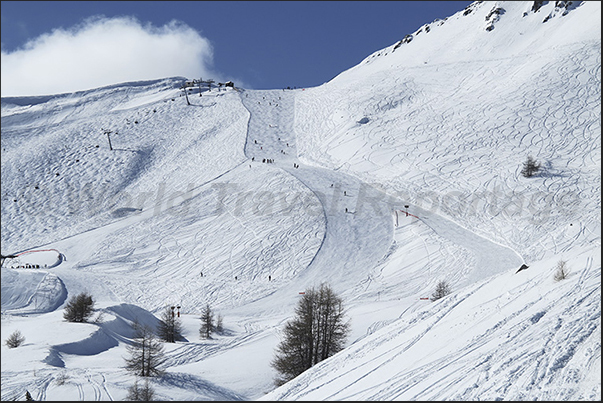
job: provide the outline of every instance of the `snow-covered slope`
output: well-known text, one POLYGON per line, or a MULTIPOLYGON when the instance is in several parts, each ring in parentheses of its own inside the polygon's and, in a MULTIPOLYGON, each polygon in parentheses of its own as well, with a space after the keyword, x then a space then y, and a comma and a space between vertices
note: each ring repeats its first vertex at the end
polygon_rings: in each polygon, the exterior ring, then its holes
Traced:
POLYGON ((444 215, 466 227, 514 248, 530 263, 538 261, 526 274, 505 273, 468 289, 435 309, 431 308, 400 320, 265 397, 269 399, 305 400, 542 399, 559 400, 600 398, 600 367, 601 101, 600 2, 545 2, 538 10, 536 2, 477 2, 447 19, 427 24, 403 40, 366 58, 363 62, 320 87, 309 89, 297 97, 296 128, 301 159, 346 172, 368 181, 378 183, 385 191, 444 215), (575 259, 579 271, 564 292, 551 279, 555 259, 575 259), (528 154, 537 157, 545 170, 534 178, 524 178, 519 172, 528 154))
POLYGON ((587 253, 580 258, 570 259, 569 263, 580 270, 569 279, 558 283, 553 280, 555 261, 545 260, 517 274, 513 270, 475 284, 412 314, 407 314, 328 360, 320 363, 284 386, 265 396, 260 400, 354 400, 406 400, 550 400, 597 400, 600 395, 601 364, 600 355, 601 330, 600 323, 600 261, 587 253))
MULTIPOLYGON (((3 250, 21 250, 105 224, 119 214, 118 208, 162 208, 160 199, 202 184, 241 164, 245 159, 242 148, 245 141, 248 115, 239 102, 217 102, 211 97, 193 108, 180 108, 180 86, 185 79, 175 78, 152 82, 128 83, 85 92, 48 97, 2 99, 2 184, 3 250), (219 147, 228 142, 232 147, 219 147), (114 151, 109 150, 109 138, 114 151), (203 121, 203 126, 199 128, 198 121, 203 121)), ((236 94, 224 95, 237 98, 236 94)))
POLYGON ((308 89, 297 99, 296 122, 300 155, 305 159, 350 173, 371 182, 377 182, 388 191, 450 217, 462 225, 513 247, 528 260, 545 258, 548 251, 561 252, 566 246, 560 238, 570 224, 583 227, 581 242, 589 243, 590 233, 600 233, 600 168, 601 164, 600 93, 600 2, 572 2, 566 15, 556 10, 554 2, 547 2, 534 13, 532 2, 478 2, 443 21, 434 22, 420 28, 409 43, 395 44, 366 58, 363 62, 320 87, 308 89), (519 172, 528 154, 540 161, 544 169, 536 178, 525 179, 519 172), (493 15, 497 16, 492 31, 485 30, 493 15), (547 15, 555 15, 543 23, 547 15))
POLYGON ((44 97, 2 98, 2 255, 13 254, 2 266, 2 342, 19 329, 27 341, 13 350, 2 344, 2 399, 22 398, 27 389, 36 400, 123 400, 135 378, 123 368, 134 320, 155 326, 163 308, 180 305, 184 340, 166 345, 166 375, 150 382, 159 400, 368 400, 519 399, 600 400, 601 324, 600 129, 600 2, 477 2, 447 19, 424 25, 410 36, 372 55, 322 86, 300 90, 253 91, 238 88, 189 93, 190 106, 179 88, 185 78, 119 84, 88 91, 44 97), (301 290, 327 281, 343 299, 352 324, 348 348, 275 390, 271 361, 285 321, 291 318, 301 290), (97 312, 89 324, 66 323, 62 317, 65 300, 85 290, 95 297, 97 312), (225 331, 208 339, 199 338, 200 312, 207 303, 224 318, 225 331), (520 175, 521 166, 528 154, 540 160, 544 169, 531 179, 520 175), (433 303, 427 299, 440 279, 448 281, 454 293, 433 303), (571 275, 561 282, 552 280, 558 261, 566 261, 571 275))

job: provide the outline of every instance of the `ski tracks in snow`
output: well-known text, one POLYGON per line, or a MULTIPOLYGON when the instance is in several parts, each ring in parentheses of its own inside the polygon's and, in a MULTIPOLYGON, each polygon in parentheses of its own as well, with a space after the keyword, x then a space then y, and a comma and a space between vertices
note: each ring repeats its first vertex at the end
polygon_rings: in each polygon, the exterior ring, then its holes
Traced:
MULTIPOLYGON (((387 194, 357 178, 337 170, 302 164, 293 153, 298 148, 295 142, 294 119, 299 117, 295 108, 296 92, 272 90, 268 91, 245 91, 241 96, 243 103, 250 113, 245 155, 256 162, 265 159, 274 159, 274 165, 283 169, 295 177, 313 192, 320 201, 325 218, 327 227, 323 243, 305 273, 309 285, 335 277, 343 290, 356 289, 357 283, 346 284, 347 280, 356 282, 357 276, 345 276, 351 272, 368 272, 387 255, 393 240, 393 225, 392 210, 409 203, 387 194), (290 152, 281 153, 283 149, 290 152)), ((439 215, 411 204, 410 209, 438 235, 468 250, 476 256, 475 265, 465 276, 464 283, 469 284, 489 276, 521 265, 523 259, 511 249, 480 236, 439 215)), ((386 100, 381 108, 393 108, 391 100, 386 100)))
POLYGON ((303 285, 313 286, 336 279, 338 283, 331 285, 343 291, 353 288, 359 272, 368 272, 387 252, 392 241, 393 227, 390 210, 377 190, 346 174, 318 167, 305 165, 298 160, 293 125, 295 112, 294 105, 295 92, 272 90, 270 91, 245 91, 241 96, 243 103, 250 113, 250 119, 248 125, 248 138, 245 151, 247 157, 254 160, 255 164, 260 164, 267 159, 274 161, 269 163, 281 168, 297 179, 313 193, 320 203, 319 207, 309 200, 303 208, 314 213, 323 214, 326 222, 326 230, 322 244, 306 269, 299 275, 303 285))

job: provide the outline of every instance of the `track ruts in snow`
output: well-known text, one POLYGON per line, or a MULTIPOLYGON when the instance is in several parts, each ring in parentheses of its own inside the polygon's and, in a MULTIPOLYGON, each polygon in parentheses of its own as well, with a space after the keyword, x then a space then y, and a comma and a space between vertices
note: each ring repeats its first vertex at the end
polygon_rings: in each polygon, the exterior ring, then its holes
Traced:
POLYGON ((409 204, 409 211, 413 212, 438 235, 465 248, 475 255, 475 266, 466 271, 465 282, 470 283, 521 265, 523 259, 512 249, 489 240, 439 215, 389 195, 355 177, 334 169, 329 169, 302 163, 297 157, 297 146, 293 123, 296 117, 295 102, 296 91, 269 90, 265 91, 245 91, 241 96, 243 103, 250 113, 245 154, 257 164, 269 159, 274 161, 274 166, 281 168, 293 175, 313 192, 321 202, 326 221, 326 231, 322 246, 304 273, 308 286, 332 279, 342 291, 353 287, 356 276, 349 277, 349 273, 369 272, 387 253, 393 238, 394 223, 393 210, 409 204))
MULTIPOLYGON (((254 160, 254 164, 263 164, 266 159, 273 160, 270 164, 286 171, 296 178, 315 194, 321 204, 322 211, 316 212, 325 215, 326 231, 322 245, 305 271, 301 275, 302 283, 308 286, 317 285, 324 281, 329 282, 337 289, 343 291, 351 288, 361 272, 367 272, 387 253, 393 237, 393 223, 389 206, 383 194, 376 189, 351 176, 340 172, 302 164, 297 157, 297 147, 293 130, 293 124, 295 113, 295 92, 291 91, 270 90, 268 91, 246 91, 240 95, 243 103, 250 113, 245 153, 247 157, 254 160)), ((317 207, 308 205, 308 209, 317 207)))

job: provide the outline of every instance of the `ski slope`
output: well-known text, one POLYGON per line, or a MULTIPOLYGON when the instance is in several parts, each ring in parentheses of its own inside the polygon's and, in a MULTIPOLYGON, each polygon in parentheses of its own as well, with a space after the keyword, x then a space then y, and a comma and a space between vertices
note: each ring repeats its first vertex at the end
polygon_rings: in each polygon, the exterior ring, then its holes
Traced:
POLYGON ((600 140, 600 2, 574 5, 564 14, 550 2, 533 12, 528 2, 479 2, 447 19, 422 26, 411 42, 385 48, 320 87, 295 90, 227 89, 188 93, 189 105, 179 88, 184 77, 120 84, 87 91, 43 97, 2 98, 2 254, 20 254, 2 264, 2 342, 16 329, 26 337, 25 345, 12 349, 2 344, 2 400, 21 398, 27 389, 35 400, 123 400, 135 378, 123 368, 134 320, 154 326, 165 307, 180 305, 184 340, 166 344, 165 376, 150 381, 159 400, 600 400, 601 325, 600 140), (277 389, 270 361, 302 291, 328 282, 343 299, 352 326, 346 349, 277 389), (62 317, 65 301, 84 290, 94 297, 97 309, 90 323, 67 323, 62 317), (199 338, 200 312, 207 303, 224 318, 225 331, 208 339, 199 338), (543 161, 543 172, 530 179, 520 176, 521 163, 529 153, 543 161), (439 280, 450 282, 452 294, 436 302, 427 301, 439 280), (552 279, 559 260, 566 260, 571 275, 559 283, 552 279))
POLYGON ((572 265, 582 267, 580 274, 563 284, 555 284, 552 278, 552 262, 547 261, 516 274, 512 272, 501 274, 485 282, 479 282, 448 298, 437 301, 430 309, 424 308, 410 315, 405 315, 390 325, 375 332, 359 343, 318 364, 286 385, 264 396, 259 400, 353 400, 501 400, 596 400, 600 393, 600 356, 592 349, 600 348, 600 272, 592 255, 581 261, 573 261, 572 265), (559 304, 560 298, 568 303, 559 304))
POLYGON ((377 182, 389 192, 407 197, 408 201, 455 219, 463 226, 511 246, 528 260, 546 258, 543 249, 564 250, 556 241, 556 233, 570 225, 587 225, 586 233, 601 231, 599 226, 585 224, 600 222, 600 122, 600 25, 594 4, 584 4, 564 16, 542 23, 542 18, 554 11, 552 2, 535 13, 530 2, 485 3, 475 4, 471 14, 458 13, 444 21, 432 22, 429 33, 422 27, 411 42, 381 50, 324 85, 304 91, 298 99, 296 130, 302 158, 353 174, 368 182, 377 182), (527 180, 519 173, 528 154, 536 157, 546 169, 537 180, 527 180), (491 32, 484 30, 489 12, 499 6, 506 10, 491 32), (583 188, 581 178, 587 178, 592 185, 583 188), (575 222, 575 216, 585 217, 584 223, 575 222), (539 240, 531 245, 528 239, 539 240))

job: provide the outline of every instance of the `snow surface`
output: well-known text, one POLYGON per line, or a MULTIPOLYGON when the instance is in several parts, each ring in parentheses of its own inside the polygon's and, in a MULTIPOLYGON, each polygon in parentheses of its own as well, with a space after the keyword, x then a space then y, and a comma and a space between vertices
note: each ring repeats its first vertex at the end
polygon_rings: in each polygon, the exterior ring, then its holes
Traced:
POLYGON ((182 77, 122 84, 57 96, 2 98, 2 255, 17 255, 2 264, 1 400, 22 399, 27 389, 35 400, 123 400, 136 378, 123 368, 134 320, 155 326, 164 308, 179 304, 185 340, 166 344, 166 376, 150 380, 158 400, 601 400, 601 43, 600 2, 574 2, 566 8, 549 1, 533 12, 531 2, 477 2, 449 18, 422 25, 408 43, 396 42, 319 87, 295 90, 214 89, 182 96, 182 77), (276 374, 270 365, 285 322, 291 318, 301 291, 327 281, 343 299, 352 325, 347 348, 277 389, 272 382, 276 374), (62 318, 65 301, 84 290, 94 297, 97 309, 90 323, 67 323, 62 318), (208 339, 199 338, 200 314, 206 302, 224 318, 225 331, 208 339), (527 154, 536 157, 544 168, 531 179, 519 174, 527 154), (435 302, 428 300, 439 280, 447 280, 453 293, 435 302), (557 262, 566 260, 570 277, 558 282, 553 279, 557 262), (26 343, 10 350, 3 342, 18 329, 26 343))

